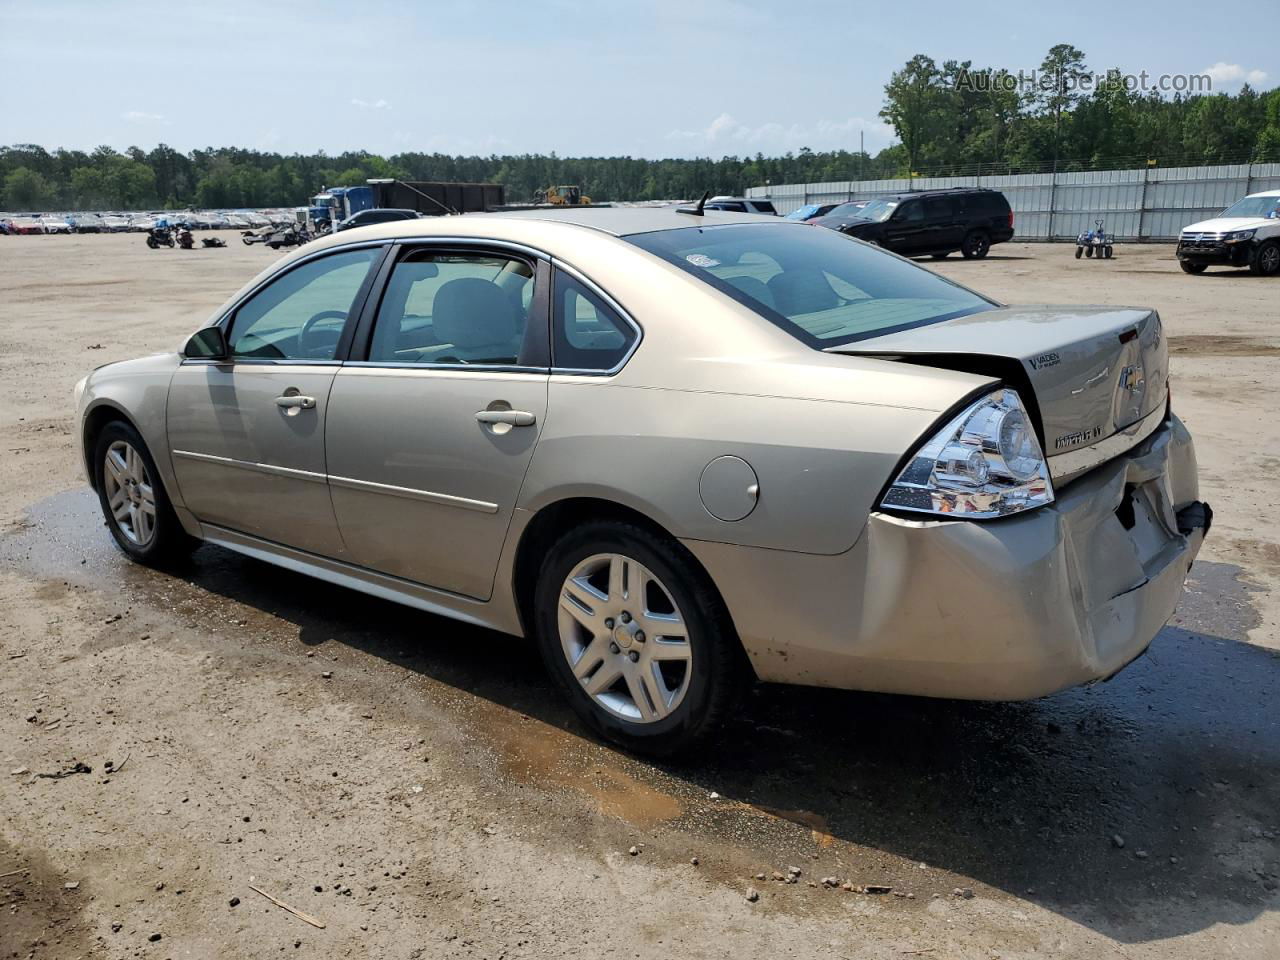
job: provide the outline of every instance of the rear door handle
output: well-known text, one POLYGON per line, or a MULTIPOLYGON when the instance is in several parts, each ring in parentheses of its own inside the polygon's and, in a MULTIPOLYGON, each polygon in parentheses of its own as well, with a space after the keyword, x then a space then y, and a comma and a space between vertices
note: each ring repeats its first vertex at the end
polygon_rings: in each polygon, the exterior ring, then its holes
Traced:
POLYGON ((537 419, 533 413, 515 410, 484 410, 476 412, 475 417, 477 421, 487 424, 505 424, 521 427, 534 425, 537 419))
POLYGON ((314 397, 298 395, 286 395, 275 398, 276 405, 283 408, 312 409, 316 407, 316 401, 314 397))

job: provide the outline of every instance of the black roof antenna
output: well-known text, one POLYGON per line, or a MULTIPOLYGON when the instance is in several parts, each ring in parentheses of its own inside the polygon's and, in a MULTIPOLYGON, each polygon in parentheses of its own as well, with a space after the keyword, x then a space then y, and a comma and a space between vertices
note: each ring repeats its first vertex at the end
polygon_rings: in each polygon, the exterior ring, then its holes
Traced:
POLYGON ((709 191, 705 191, 697 203, 696 207, 677 207, 675 212, 691 215, 700 216, 704 216, 704 206, 711 195, 709 191))

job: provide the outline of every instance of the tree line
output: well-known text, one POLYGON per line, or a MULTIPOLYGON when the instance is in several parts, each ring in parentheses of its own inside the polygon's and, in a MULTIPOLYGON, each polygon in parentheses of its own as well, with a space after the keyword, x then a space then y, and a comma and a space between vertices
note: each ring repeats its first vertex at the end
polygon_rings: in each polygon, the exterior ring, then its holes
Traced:
POLYGON ((893 127, 899 141, 873 156, 853 150, 814 151, 808 148, 778 156, 666 159, 542 155, 462 156, 408 152, 385 157, 361 151, 337 154, 282 154, 227 147, 180 152, 162 143, 149 151, 133 146, 122 153, 104 145, 90 152, 23 144, 0 147, 0 209, 12 211, 274 207, 299 206, 323 187, 359 184, 372 177, 504 183, 509 202, 527 201, 547 186, 572 183, 596 200, 684 199, 704 192, 739 194, 749 186, 929 175, 1035 172, 1280 160, 1280 88, 1262 94, 1246 85, 1238 93, 1173 93, 1129 88, 1119 68, 1091 74, 1083 52, 1065 43, 1049 50, 1032 85, 1008 70, 916 55, 888 79, 881 116, 893 127))

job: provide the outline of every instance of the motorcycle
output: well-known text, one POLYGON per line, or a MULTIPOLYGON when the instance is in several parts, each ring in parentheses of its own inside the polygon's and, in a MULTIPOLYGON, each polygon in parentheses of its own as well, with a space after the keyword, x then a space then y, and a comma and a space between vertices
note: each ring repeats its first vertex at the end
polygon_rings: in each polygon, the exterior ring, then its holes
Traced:
POLYGON ((190 230, 184 227, 178 232, 177 242, 180 248, 186 250, 190 250, 194 248, 194 239, 190 230))
POLYGON ((311 237, 305 227, 299 227, 289 226, 270 235, 265 239, 266 245, 275 251, 284 247, 299 246, 309 241, 311 237))
POLYGON ((171 230, 167 227, 152 227, 148 233, 145 239, 147 246, 152 249, 157 249, 163 245, 173 248, 176 244, 171 230))
POLYGON ((207 248, 225 248, 226 244, 225 241, 217 237, 206 237, 201 239, 202 247, 207 248))
POLYGON ((266 243, 268 239, 275 231, 275 227, 264 227, 264 228, 245 230, 241 232, 242 242, 246 245, 251 245, 259 243, 266 243))

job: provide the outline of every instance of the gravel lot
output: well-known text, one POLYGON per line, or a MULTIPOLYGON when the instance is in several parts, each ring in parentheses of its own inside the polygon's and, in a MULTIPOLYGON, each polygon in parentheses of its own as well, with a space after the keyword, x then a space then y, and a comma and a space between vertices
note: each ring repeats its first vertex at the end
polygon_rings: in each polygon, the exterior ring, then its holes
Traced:
POLYGON ((227 250, 148 250, 135 235, 0 238, 0 603, 0 957, 692 957, 1161 958, 1280 957, 1280 281, 1223 271, 1183 276, 1168 246, 1120 246, 1113 261, 1073 260, 1071 245, 1002 245, 984 262, 950 259, 927 266, 1005 301, 1156 305, 1171 339, 1174 405, 1196 436, 1204 495, 1217 517, 1182 607, 1146 656, 1108 684, 1019 705, 972 704, 762 687, 703 764, 657 765, 592 742, 554 696, 529 645, 331 587, 207 546, 176 576, 129 566, 114 548, 77 470, 70 429, 72 384, 94 365, 173 347, 236 288, 278 255, 228 234, 227 250), (323 923, 316 927, 262 896, 254 887, 323 923))

